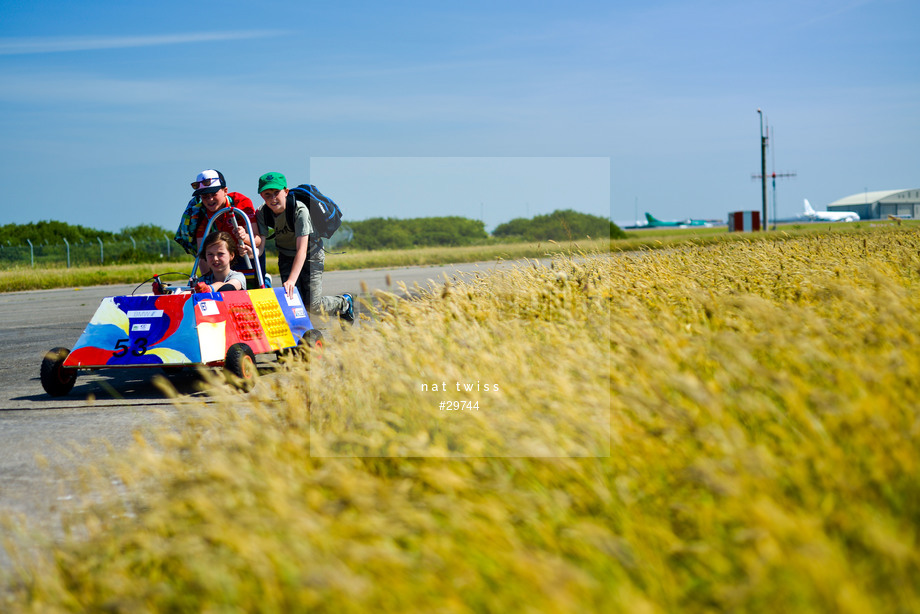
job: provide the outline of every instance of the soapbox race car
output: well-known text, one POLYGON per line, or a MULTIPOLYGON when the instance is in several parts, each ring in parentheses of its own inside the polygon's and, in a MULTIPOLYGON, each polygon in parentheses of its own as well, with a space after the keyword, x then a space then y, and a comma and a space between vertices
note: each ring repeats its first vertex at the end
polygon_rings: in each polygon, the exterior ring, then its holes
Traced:
MULTIPOLYGON (((195 276, 199 262, 197 256, 186 286, 173 287, 158 280, 163 293, 105 297, 71 351, 61 346, 48 351, 41 362, 40 379, 44 390, 51 396, 67 395, 74 386, 78 371, 115 368, 159 367, 168 373, 187 367, 222 367, 230 380, 245 390, 251 388, 258 373, 255 356, 259 354, 273 354, 322 344, 322 335, 313 326, 297 288, 289 298, 283 288, 268 288, 258 258, 252 258, 252 269, 247 272, 247 290, 195 293, 195 276)), ((242 218, 250 235, 253 231, 245 212, 228 206, 212 217, 205 233, 206 237, 215 219, 224 214, 242 218)))

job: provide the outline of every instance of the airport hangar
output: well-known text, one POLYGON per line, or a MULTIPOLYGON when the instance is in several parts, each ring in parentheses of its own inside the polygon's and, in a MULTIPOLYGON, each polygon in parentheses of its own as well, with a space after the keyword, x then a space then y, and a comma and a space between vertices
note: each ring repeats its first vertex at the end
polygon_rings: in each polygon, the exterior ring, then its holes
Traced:
POLYGON ((907 219, 920 219, 920 189, 912 189, 908 190, 893 190, 864 192, 845 197, 827 205, 827 211, 849 211, 856 212, 862 220, 871 219, 887 219, 889 215, 907 219))

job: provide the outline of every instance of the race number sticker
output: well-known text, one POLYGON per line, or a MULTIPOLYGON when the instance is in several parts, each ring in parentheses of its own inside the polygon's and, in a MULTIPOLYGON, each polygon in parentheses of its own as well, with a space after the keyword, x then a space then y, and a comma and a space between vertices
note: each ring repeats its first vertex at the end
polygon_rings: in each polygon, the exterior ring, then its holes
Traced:
POLYGON ((199 301, 198 306, 202 315, 205 316, 214 316, 219 315, 219 309, 215 301, 211 300, 204 300, 200 302, 199 301))
POLYGON ((132 310, 127 312, 128 318, 132 319, 147 318, 158 317, 162 317, 165 313, 161 310, 132 310))
POLYGON ((300 298, 298 294, 296 294, 289 298, 285 293, 285 297, 288 307, 300 306, 302 304, 300 298))
POLYGON ((132 325, 131 330, 133 332, 145 332, 150 331, 151 326, 150 323, 138 323, 132 325))

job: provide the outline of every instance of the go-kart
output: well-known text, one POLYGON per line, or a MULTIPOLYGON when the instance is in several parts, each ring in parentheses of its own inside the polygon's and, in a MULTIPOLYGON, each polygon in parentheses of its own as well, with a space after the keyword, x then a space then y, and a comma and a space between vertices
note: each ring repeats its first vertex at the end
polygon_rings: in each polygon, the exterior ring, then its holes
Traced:
MULTIPOLYGON (((247 272, 247 290, 195 293, 199 260, 197 256, 186 286, 173 286, 160 280, 158 275, 152 278, 160 294, 152 293, 105 297, 71 351, 61 346, 48 351, 41 362, 40 379, 44 390, 51 396, 67 395, 73 387, 79 370, 155 367, 169 372, 188 367, 222 368, 232 382, 244 390, 251 388, 258 374, 255 355, 279 353, 322 344, 322 335, 313 326, 297 288, 290 299, 283 288, 268 288, 258 257, 252 259, 252 269, 247 272)), ((226 213, 243 219, 249 235, 253 236, 251 225, 244 212, 228 206, 212 216, 205 233, 206 237, 214 221, 226 213)), ((134 292, 151 281, 147 279, 134 292)))

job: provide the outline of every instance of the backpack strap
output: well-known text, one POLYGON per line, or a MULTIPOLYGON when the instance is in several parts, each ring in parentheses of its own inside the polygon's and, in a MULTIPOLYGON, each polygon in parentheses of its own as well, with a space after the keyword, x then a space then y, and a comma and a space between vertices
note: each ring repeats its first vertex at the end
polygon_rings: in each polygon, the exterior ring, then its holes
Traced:
POLYGON ((297 201, 294 195, 289 192, 286 201, 286 206, 285 210, 287 225, 293 231, 295 227, 295 221, 297 201))
MULTIPOLYGON (((267 228, 272 229, 274 228, 274 215, 268 206, 263 204, 257 212, 257 215, 261 214, 264 223, 267 228)), ((275 236, 277 232, 273 232, 268 236, 263 238, 263 241, 272 240, 275 236)))

